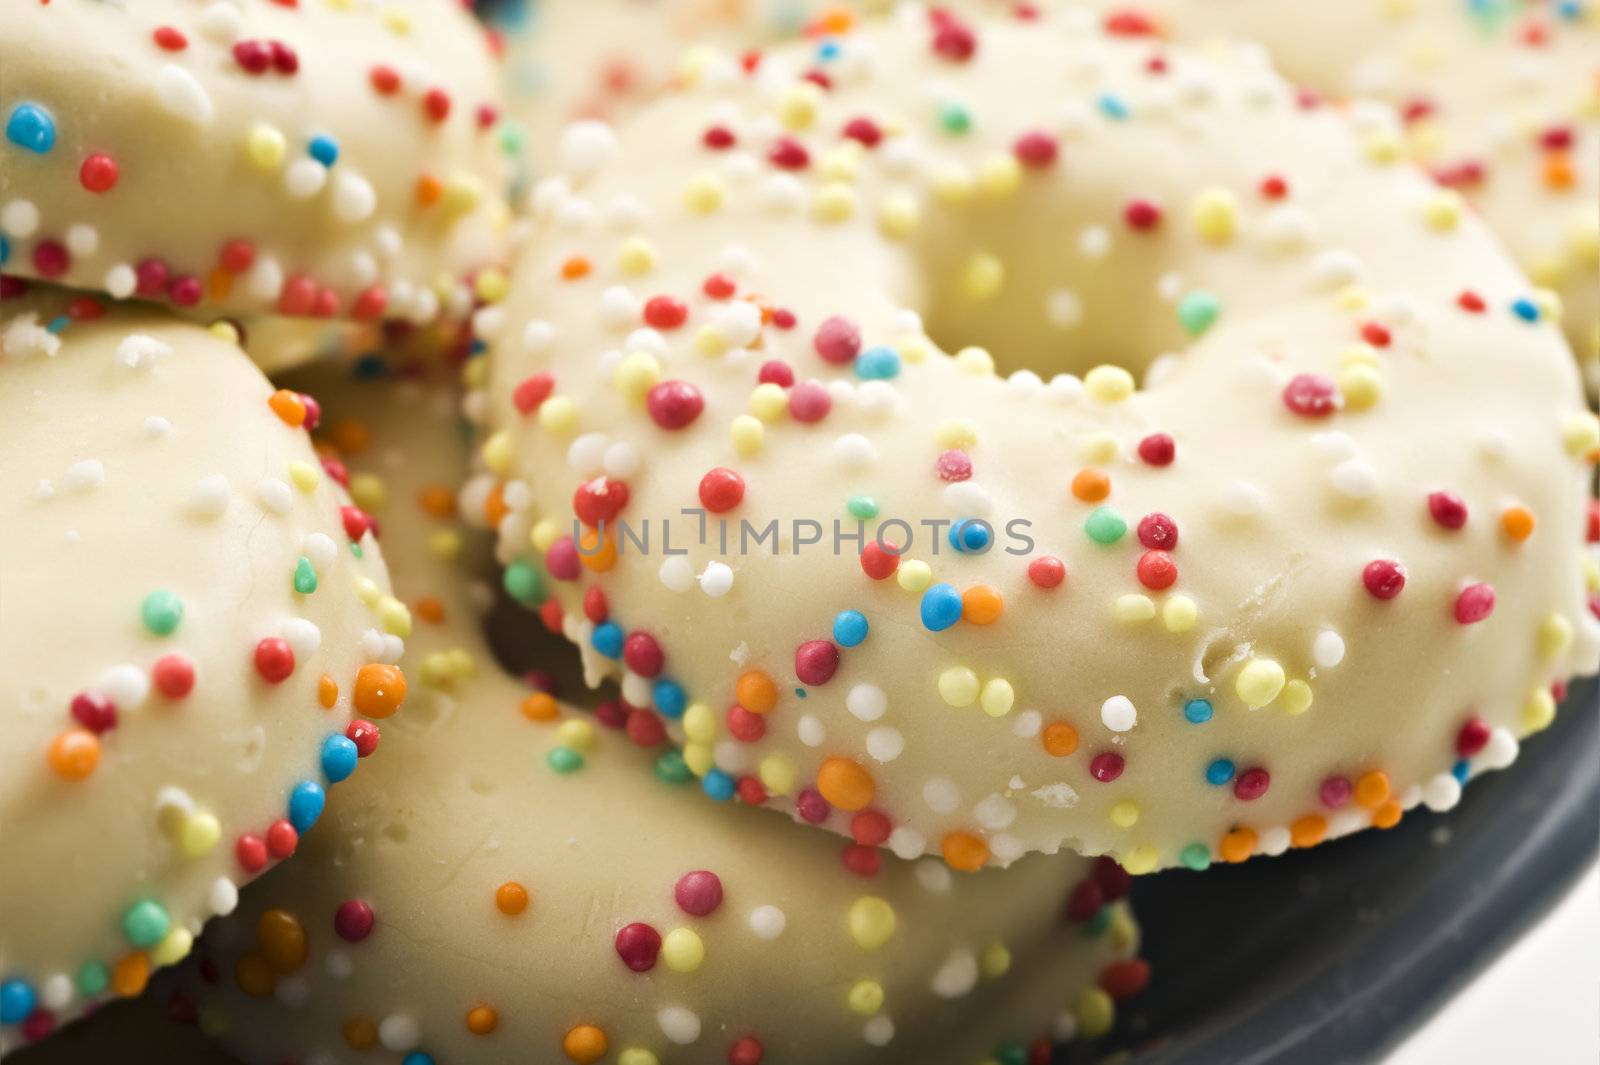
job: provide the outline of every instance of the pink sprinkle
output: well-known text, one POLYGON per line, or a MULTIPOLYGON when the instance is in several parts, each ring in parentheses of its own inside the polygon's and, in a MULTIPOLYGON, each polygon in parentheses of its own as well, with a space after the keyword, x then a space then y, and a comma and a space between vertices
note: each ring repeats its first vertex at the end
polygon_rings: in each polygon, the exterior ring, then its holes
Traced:
POLYGON ((1398 561, 1381 559, 1369 563, 1364 569, 1362 577, 1364 585, 1369 593, 1374 597, 1381 600, 1390 600, 1399 595, 1406 582, 1406 576, 1404 568, 1398 561))
POLYGON ((860 351, 861 339, 858 327, 848 319, 834 315, 823 321, 814 335, 813 346, 819 356, 829 363, 843 365, 851 363, 860 351))
POLYGON ((1026 167, 1038 169, 1053 165, 1058 157, 1058 145, 1055 137, 1040 131, 1031 131, 1018 138, 1013 147, 1014 154, 1020 163, 1026 167))
POLYGON ((1464 526, 1468 517, 1468 509, 1464 501, 1456 494, 1446 491, 1437 491, 1430 494, 1427 499, 1430 515, 1437 524, 1446 529, 1457 530, 1464 526))
POLYGON ((795 804, 796 810, 802 819, 811 824, 818 824, 827 819, 831 810, 830 804, 815 790, 811 788, 805 788, 797 796, 795 804))
POLYGON ((832 400, 825 385, 815 381, 808 381, 795 385, 790 391, 788 404, 791 415, 798 421, 805 423, 813 423, 819 421, 830 412, 832 400))
POLYGON ((375 917, 371 906, 364 901, 352 899, 341 904, 335 914, 334 925, 337 936, 348 942, 360 942, 369 936, 375 924, 375 917))
POLYGON ((1256 767, 1245 771, 1235 780, 1234 791, 1235 797, 1243 801, 1252 801, 1259 798, 1267 792, 1270 784, 1270 776, 1266 769, 1256 767))
POLYGON ((1352 793, 1352 785, 1346 777, 1334 776, 1325 779, 1319 787, 1319 797, 1324 806, 1333 809, 1340 808, 1348 802, 1352 793))
POLYGON ((1179 537, 1178 527, 1174 519, 1164 513, 1154 512, 1141 519, 1136 529, 1137 537, 1142 545, 1150 550, 1172 551, 1177 545, 1179 537))
POLYGON ((663 429, 676 430, 685 428, 694 422, 704 409, 704 399, 699 389, 689 382, 678 380, 667 380, 652 386, 647 396, 647 409, 653 421, 663 429))
POLYGON ((1113 752, 1107 752, 1096 755, 1090 762, 1090 774, 1098 781, 1102 783, 1111 783, 1120 777, 1124 769, 1125 763, 1122 756, 1113 752))
POLYGON ((1293 377, 1283 390, 1282 397, 1286 406, 1293 412, 1304 417, 1323 417, 1334 413, 1337 408, 1337 391, 1335 381, 1323 374, 1302 373, 1293 377))
POLYGON ((758 383, 774 383, 783 388, 789 388, 794 384, 795 376, 793 369, 784 361, 775 359, 763 363, 758 374, 758 383))
POLYGON ((777 168, 789 170, 798 170, 806 168, 809 164, 809 153, 803 144, 793 138, 785 136, 779 138, 768 151, 767 159, 777 168))
POLYGON ((562 581, 573 581, 578 579, 582 574, 581 562, 576 546, 571 536, 562 536, 552 543, 546 554, 546 567, 553 578, 562 581))
POLYGON ((677 881, 674 890, 675 901, 683 911, 693 916, 704 917, 715 911, 723 902, 723 887, 719 877, 711 871, 698 870, 687 873, 677 881))
POLYGON ((1164 467, 1172 463, 1175 457, 1175 440, 1167 433, 1154 433, 1143 438, 1138 445, 1138 453, 1142 461, 1151 466, 1164 467))
POLYGON ((813 640, 800 645, 795 654, 795 673, 802 683, 811 686, 826 684, 834 675, 839 663, 839 649, 832 643, 825 640, 813 640))
POLYGON ((948 482, 961 482, 971 478, 973 470, 972 462, 969 456, 960 450, 952 449, 942 453, 936 463, 936 471, 941 480, 948 482))
POLYGON ((625 926, 617 932, 614 941, 615 949, 625 965, 632 971, 638 973, 648 972, 655 967, 662 941, 659 932, 648 924, 636 922, 625 926))
POLYGON ((1463 625, 1474 624, 1487 618, 1493 611, 1496 598, 1494 588, 1488 583, 1475 583, 1463 589, 1456 599, 1454 610, 1456 621, 1463 625))

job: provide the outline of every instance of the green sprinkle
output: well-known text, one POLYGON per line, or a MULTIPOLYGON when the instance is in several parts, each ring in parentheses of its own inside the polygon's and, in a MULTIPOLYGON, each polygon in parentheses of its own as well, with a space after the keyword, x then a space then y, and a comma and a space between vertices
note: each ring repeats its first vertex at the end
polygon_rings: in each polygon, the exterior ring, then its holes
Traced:
POLYGON ((665 752, 656 758, 654 765, 654 772, 656 777, 666 783, 679 785, 689 783, 693 775, 678 750, 674 749, 665 752))
POLYGON ((512 157, 518 156, 522 153, 525 143, 525 130, 520 122, 508 119, 501 122, 499 132, 499 145, 502 152, 506 155, 512 157))
POLYGON ((1178 304, 1177 313, 1181 326, 1192 336, 1199 336, 1208 330, 1221 313, 1222 304, 1219 298, 1213 294, 1202 290, 1196 290, 1185 295, 1178 304))
POLYGON ((877 517, 879 513, 879 507, 875 500, 867 496, 858 496, 851 498, 847 504, 847 510, 853 517, 863 520, 869 520, 877 517))
POLYGON ((363 549, 359 543, 352 541, 349 544, 350 551, 353 557, 359 559, 364 558, 364 553, 363 549))
POLYGON ((161 636, 170 635, 178 627, 183 615, 183 603, 174 593, 162 590, 158 590, 147 595, 141 606, 142 622, 151 633, 161 636))
POLYGON ((1084 925, 1085 933, 1092 938, 1097 938, 1105 934, 1109 929, 1111 921, 1111 906, 1102 906, 1084 925))
POLYGON ((312 564, 307 557, 301 556, 297 562, 293 578, 293 586, 296 592, 303 595, 313 594, 318 588, 318 577, 312 564))
POLYGON ((109 972, 106 966, 99 962, 92 961, 84 964, 77 972, 75 982, 79 994, 87 999, 100 995, 109 985, 109 972))
POLYGON ((939 123, 946 132, 954 134, 963 134, 970 130, 972 123, 970 112, 962 105, 957 103, 947 103, 941 106, 939 114, 939 123))
POLYGON ((137 948, 148 948, 160 943, 170 930, 171 921, 164 907, 154 900, 142 900, 129 907, 122 917, 122 928, 128 941, 137 948))
POLYGON ((547 756, 547 762, 551 769, 560 774, 570 774, 583 768, 584 764, 583 756, 578 752, 568 747, 560 746, 551 750, 547 756))
POLYGON ((1100 506, 1090 513, 1084 524, 1086 534, 1097 543, 1104 545, 1114 544, 1127 533, 1127 522, 1116 510, 1109 506, 1100 506))
POLYGON ((1208 868, 1211 863, 1211 855, 1208 847, 1205 843, 1196 842, 1185 847, 1180 854, 1180 860, 1185 867, 1195 871, 1202 871, 1208 868))
POLYGON ((536 568, 525 559, 518 559, 507 565, 503 575, 503 586, 507 594, 520 603, 527 605, 535 605, 542 600, 542 579, 536 568))
POLYGON ((995 1059, 999 1065, 1027 1065, 1027 1052, 1026 1048, 1016 1044, 1007 1043, 999 1045, 995 1051, 995 1059))

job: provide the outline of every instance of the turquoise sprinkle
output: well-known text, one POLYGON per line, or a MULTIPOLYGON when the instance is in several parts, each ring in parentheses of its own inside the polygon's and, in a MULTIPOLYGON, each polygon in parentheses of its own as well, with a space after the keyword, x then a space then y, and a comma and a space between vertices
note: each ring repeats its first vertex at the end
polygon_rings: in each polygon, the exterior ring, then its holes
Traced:
POLYGON ((964 106, 954 103, 947 103, 941 106, 939 113, 939 124, 947 132, 953 134, 963 134, 970 130, 972 122, 971 115, 964 106))
POLYGON ((1131 111, 1122 99, 1113 94, 1107 93, 1100 96, 1097 100, 1098 109, 1107 117, 1119 121, 1125 120, 1130 117, 1131 111))
POLYGON ((1128 526, 1126 521, 1114 508, 1104 504, 1091 512, 1085 522, 1084 529, 1089 538, 1099 544, 1108 545, 1115 543, 1126 534, 1128 526))
POLYGON ((897 377, 901 370, 901 359, 896 351, 886 346, 875 346, 860 353, 854 361, 853 368, 856 375, 864 380, 888 380, 897 377))
POLYGON ((654 764, 654 774, 660 780, 666 783, 679 785, 688 783, 694 777, 685 762, 680 751, 671 749, 658 756, 654 764))
POLYGON ((161 942, 171 929, 171 922, 168 913, 160 903, 147 899, 135 903, 125 911, 121 923, 124 935, 135 948, 150 948, 161 942))
POLYGON ((735 782, 733 777, 720 769, 712 769, 703 777, 701 782, 702 790, 711 798, 717 801, 726 801, 732 798, 735 792, 735 782))
POLYGON ((879 513, 879 506, 875 500, 867 496, 857 496, 850 499, 847 504, 847 510, 850 515, 861 520, 869 520, 877 517, 879 513))
POLYGON ((525 559, 517 559, 508 565, 503 574, 502 581, 505 591, 511 598, 524 605, 535 605, 543 599, 543 580, 537 569, 525 559))
POLYGON ((1087 935, 1092 938, 1097 938, 1104 934, 1109 929, 1111 920, 1111 908, 1103 905, 1084 925, 1084 929, 1087 935))
POLYGON ((297 561, 293 579, 293 587, 296 592, 303 595, 313 594, 318 588, 318 579, 315 569, 308 558, 301 556, 297 561))
POLYGON ((93 998, 103 993, 109 984, 110 974, 106 966, 99 962, 91 961, 83 965, 76 974, 74 983, 80 995, 86 998, 93 998))
POLYGON ((1178 319, 1184 330, 1192 336, 1198 337, 1209 329, 1220 315, 1222 307, 1220 299, 1213 294, 1202 290, 1196 290, 1185 295, 1180 301, 1177 308, 1178 319))
POLYGON ((559 774, 569 774, 584 768, 584 758, 580 753, 568 747, 558 746, 549 752, 546 759, 547 763, 552 770, 559 774))
POLYGON ((1196 871, 1202 871, 1208 868, 1211 863, 1211 854, 1209 848, 1203 843, 1195 842, 1184 847, 1180 854, 1180 861, 1186 868, 1196 871))
POLYGON ((148 594, 141 605, 141 617, 146 628, 154 635, 165 636, 175 631, 182 619, 184 610, 182 602, 175 594, 164 590, 158 590, 148 594))
POLYGON ((56 137, 56 127, 49 113, 37 104, 20 102, 12 111, 8 119, 5 130, 7 139, 19 147, 40 154, 48 153, 54 148, 56 137))
POLYGON ((1186 702, 1184 708, 1185 717, 1192 724, 1203 724, 1211 720, 1213 715, 1213 706, 1208 700, 1197 698, 1186 702))

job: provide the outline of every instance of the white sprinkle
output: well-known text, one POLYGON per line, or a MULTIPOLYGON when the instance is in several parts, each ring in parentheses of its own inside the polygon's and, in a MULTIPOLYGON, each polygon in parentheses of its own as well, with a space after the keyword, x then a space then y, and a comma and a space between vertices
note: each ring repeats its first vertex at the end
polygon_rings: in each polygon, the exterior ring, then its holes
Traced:
POLYGON ((61 348, 61 339, 38 322, 37 314, 30 312, 18 315, 9 322, 0 334, 0 352, 10 358, 20 359, 41 355, 52 358, 61 348))
POLYGON ((576 438, 568 448, 567 459, 569 466, 582 477, 592 477, 602 470, 605 451, 612 441, 607 435, 598 432, 584 433, 576 438))
POLYGON ((295 161, 287 168, 284 174, 285 191, 291 198, 304 200, 313 197, 323 189, 327 182, 328 170, 314 159, 307 158, 295 161))
POLYGON ((315 653, 320 646, 321 634, 319 627, 309 620, 301 618, 290 618, 285 621, 282 627, 282 636, 290 645, 297 659, 303 659, 315 653))
POLYGON ((730 591, 734 582, 734 571, 725 563, 713 561, 708 564, 699 576, 699 582, 703 593, 712 598, 719 598, 730 591))
POLYGON ((1376 472, 1370 464, 1363 460, 1353 458, 1342 462, 1332 470, 1329 476, 1330 482, 1337 492, 1354 499, 1364 499, 1372 497, 1376 493, 1378 485, 1376 472))
POLYGON ((693 585, 695 580, 691 564, 685 556, 673 555, 664 559, 659 568, 658 575, 662 585, 671 591, 680 593, 688 591, 693 585))
POLYGON ((417 1021, 408 1014, 396 1013, 384 1017, 379 1025, 379 1038, 384 1047, 393 1052, 404 1052, 413 1049, 420 1041, 420 1029, 417 1021))
POLYGON ((752 910, 748 919, 749 928, 756 937, 765 941, 774 941, 782 935, 786 926, 786 916, 783 910, 773 905, 761 905, 752 910))
POLYGON ((66 490, 76 492, 88 492, 103 486, 105 479, 105 471, 100 459, 85 459, 74 463, 68 467, 62 479, 62 485, 66 490))
POLYGON ((189 793, 183 788, 173 785, 165 785, 158 789, 154 801, 155 820, 158 827, 165 835, 172 836, 176 834, 193 811, 195 804, 189 793))
POLYGON ((324 967, 330 976, 338 980, 346 980, 354 973, 354 960, 348 952, 341 949, 330 950, 324 961, 324 967))
POLYGON ((213 109, 210 98, 196 79, 184 69, 172 64, 166 64, 158 73, 156 84, 157 96, 163 108, 176 116, 198 125, 207 123, 212 119, 213 109))
POLYGON ((1423 790, 1423 801, 1429 809, 1438 812, 1444 812, 1454 808, 1459 803, 1462 793, 1460 782, 1448 771, 1436 775, 1429 780, 1423 790))
POLYGON ((1275 826, 1262 830, 1259 836, 1259 853, 1269 856, 1275 856, 1280 855, 1287 851, 1291 841, 1291 836, 1288 828, 1281 826, 1275 826))
POLYGON ((170 421, 164 417, 152 415, 145 418, 142 424, 142 431, 145 437, 152 439, 160 439, 170 436, 174 430, 170 421))
POLYGON ((888 1045, 893 1039, 895 1035, 895 1027, 892 1019, 886 1014, 878 1014, 868 1020, 863 1027, 862 1033, 864 1041, 869 1045, 876 1047, 882 1047, 888 1045))
POLYGON ((311 988, 305 977, 294 974, 279 979, 274 990, 274 997, 280 1005, 292 1009, 302 1006, 310 996, 311 988))
POLYGON ((1312 649, 1313 658, 1318 667, 1324 669, 1334 668, 1342 662, 1346 652, 1345 642, 1340 634, 1332 630, 1322 630, 1314 639, 1312 649))
POLYGON ((826 740, 826 729, 822 722, 815 715, 806 714, 799 719, 796 726, 798 739, 808 747, 818 747, 826 740))
POLYGON ((701 1030, 701 1021, 697 1014, 684 1007, 673 1006, 660 1009, 657 1013, 657 1022, 663 1033, 669 1041, 679 1045, 693 1044, 699 1038, 701 1030))
POLYGON ((80 223, 68 227, 65 236, 65 242, 69 250, 74 256, 85 257, 92 255, 97 251, 99 246, 98 231, 92 226, 80 223))
POLYGON ((1347 433, 1337 430, 1315 433, 1311 438, 1312 447, 1321 455, 1330 460, 1342 460, 1354 456, 1356 449, 1354 441, 1347 433))
POLYGON ((1233 482, 1225 487, 1221 495, 1221 503, 1228 512, 1239 517, 1249 517, 1257 515, 1264 509, 1265 499, 1261 490, 1253 484, 1242 480, 1233 482))
POLYGON ((958 949, 951 953, 936 971, 930 983, 931 988, 936 996, 947 999, 959 998, 969 993, 976 985, 979 973, 977 959, 970 950, 958 949))
POLYGON ((372 215, 376 207, 376 194, 372 184, 356 173, 340 173, 336 179, 333 200, 335 214, 341 220, 348 223, 356 223, 364 221, 372 215))
POLYGON ((1083 257, 1093 260, 1101 259, 1109 252, 1112 241, 1111 233, 1103 226, 1090 226, 1082 229, 1078 239, 1078 251, 1083 257))
POLYGON ((27 239, 35 233, 40 223, 40 214, 35 204, 28 200, 11 200, 0 211, 0 230, 17 239, 27 239))
POLYGON ((1519 753, 1519 742, 1506 728, 1498 727, 1491 731, 1490 738, 1484 749, 1478 757, 1482 766, 1489 769, 1504 769, 1513 764, 1519 753))
POLYGON ((914 872, 920 886, 930 894, 940 895, 947 894, 953 885, 953 871, 939 858, 928 858, 914 864, 914 872))
POLYGON ((640 302, 626 286, 616 285, 607 288, 602 292, 599 307, 601 321, 612 329, 620 330, 629 328, 638 321, 640 312, 640 302))
POLYGON ((989 839, 989 848, 992 859, 1002 867, 1010 865, 1026 853, 1026 849, 1020 840, 1013 836, 1003 833, 997 833, 989 839))
POLYGON ((133 295, 137 286, 137 274, 129 264, 119 263, 108 269, 103 279, 103 284, 108 294, 117 299, 125 299, 133 295))
POLYGON ((1320 286, 1330 288, 1347 285, 1358 280, 1361 272, 1360 260, 1352 253, 1344 250, 1334 249, 1319 253, 1313 260, 1311 268, 1314 281, 1320 286))
POLYGON ((45 979, 41 985, 40 1004, 47 1009, 59 1011, 69 1005, 73 999, 74 987, 72 979, 64 973, 56 973, 45 979))
POLYGON ((282 268, 272 256, 258 256, 254 263, 245 275, 245 285, 248 292, 252 297, 263 302, 275 300, 280 294, 284 281, 282 268))
POLYGON ((219 916, 225 916, 231 913, 236 908, 238 900, 238 892, 237 887, 228 877, 219 877, 212 885, 208 895, 208 906, 213 914, 219 916))
POLYGON ((713 314, 711 327, 730 347, 745 347, 759 336, 761 325, 761 311, 753 304, 742 299, 719 307, 713 314))
POLYGON ((960 793, 956 784, 947 778, 935 777, 925 781, 922 791, 923 800, 932 812, 943 814, 953 812, 960 804, 960 793))
POLYGON ((242 13, 237 5, 227 0, 215 0, 203 9, 199 17, 199 27, 202 33, 212 40, 222 44, 232 43, 238 36, 242 28, 242 13))
POLYGON ((1066 330, 1074 329, 1081 324, 1083 317, 1083 308, 1081 298, 1071 289, 1060 288, 1049 293, 1046 300, 1046 317, 1050 324, 1057 329, 1066 330))
POLYGON ((905 746, 904 737, 899 730, 890 726, 881 726, 868 732, 865 743, 868 754, 880 763, 888 763, 899 757, 905 746))
POLYGON ((114 360, 119 365, 132 370, 148 370, 164 359, 172 354, 172 347, 147 335, 132 334, 119 341, 114 353, 114 360))
POLYGON ((620 479, 631 477, 637 472, 641 464, 641 458, 636 447, 628 442, 616 442, 606 449, 603 458, 603 468, 606 475, 613 478, 620 479))
POLYGON ((136 665, 122 664, 110 668, 103 673, 94 688, 106 696, 121 711, 136 710, 144 704, 149 694, 150 682, 146 673, 136 665))
POLYGON ((192 486, 186 508, 196 516, 204 518, 216 518, 226 511, 229 502, 230 490, 226 478, 221 475, 212 475, 201 478, 192 486))
POLYGON ((322 532, 311 532, 302 539, 302 553, 319 573, 331 567, 336 559, 338 549, 332 538, 322 532))
POLYGON ((900 825, 892 830, 888 842, 889 849, 898 857, 907 861, 920 857, 926 849, 926 838, 922 833, 908 826, 900 825))
POLYGON ((1055 809, 1065 809, 1073 807, 1078 803, 1079 797, 1075 789, 1065 782, 1060 782, 1040 787, 1031 793, 1032 797, 1038 800, 1045 806, 1055 809))
POLYGON ((864 683, 853 686, 848 693, 845 701, 847 710, 862 722, 872 722, 882 717, 887 708, 887 697, 885 692, 875 685, 864 683))
POLYGON ((1042 716, 1040 711, 1030 709, 1020 712, 1013 722, 1012 729, 1014 736, 1025 739, 1032 738, 1038 734, 1042 725, 1042 716))
POLYGON ((1017 810, 1011 802, 998 793, 992 793, 977 803, 974 809, 974 815, 981 826, 992 831, 1007 828, 1015 819, 1017 810))
POLYGON ((594 120, 580 120, 570 124, 561 132, 558 153, 561 168, 579 177, 588 176, 617 157, 619 149, 616 134, 608 124, 594 120))
POLYGON ((292 509, 293 495, 290 486, 281 479, 267 477, 258 481, 255 491, 258 503, 264 510, 277 515, 285 515, 292 509))
POLYGON ((1126 696, 1116 695, 1106 700, 1101 706, 1101 719, 1106 728, 1114 732, 1121 733, 1131 730, 1137 724, 1137 712, 1133 703, 1126 696))
POLYGON ((536 319, 527 323, 522 332, 522 344, 525 351, 530 354, 540 354, 548 352, 553 345, 555 334, 554 327, 546 320, 536 319))

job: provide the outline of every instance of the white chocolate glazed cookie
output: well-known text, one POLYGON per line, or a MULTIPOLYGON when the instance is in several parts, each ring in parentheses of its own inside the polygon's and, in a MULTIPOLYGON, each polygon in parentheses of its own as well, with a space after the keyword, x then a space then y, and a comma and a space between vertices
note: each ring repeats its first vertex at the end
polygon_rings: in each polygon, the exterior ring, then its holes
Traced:
POLYGON ((293 849, 321 811, 325 793, 377 739, 376 726, 355 716, 388 717, 405 694, 398 658, 409 617, 387 593, 387 575, 362 513, 347 504, 318 464, 303 426, 316 412, 309 398, 273 389, 232 342, 158 310, 105 306, 97 300, 41 291, 0 301, 0 456, 0 729, 6 738, 0 777, 0 1048, 41 1037, 97 999, 141 991, 151 970, 184 957, 203 920, 234 907, 238 886, 293 849))
POLYGON ((463 275, 500 257, 505 160, 495 130, 500 105, 496 65, 470 15, 452 0, 269 3, 264 0, 146 0, 124 4, 85 0, 7 4, 0 14, 0 124, 0 271, 204 310, 353 318, 429 320, 443 313, 463 316, 474 298, 463 275))
POLYGON ((940 853, 961 870, 1061 847, 1115 855, 1136 871, 1277 852, 1397 819, 1415 803, 1448 809, 1469 775, 1510 762, 1520 738, 1548 724, 1562 680, 1597 662, 1596 566, 1583 556, 1586 486, 1600 441, 1559 328, 1532 287, 1460 200, 1402 162, 1383 133, 1304 101, 1249 53, 1210 57, 1105 32, 1073 15, 975 23, 913 11, 902 23, 765 54, 753 74, 729 60, 638 114, 589 171, 551 179, 533 194, 539 215, 507 302, 478 312, 492 371, 486 463, 506 480, 495 517, 510 590, 583 645, 593 672, 621 674, 624 699, 662 714, 708 793, 777 807, 845 834, 864 810, 887 817, 896 854, 940 853))
MULTIPOLYGON (((1114 866, 1067 855, 1035 858, 1011 870, 957 879, 940 862, 887 860, 867 877, 842 866, 826 836, 754 812, 719 808, 704 798, 648 713, 615 732, 502 674, 484 645, 464 558, 475 553, 452 517, 466 461, 448 392, 377 382, 329 394, 329 419, 367 426, 371 451, 348 459, 357 499, 372 503, 398 586, 419 619, 406 658, 416 685, 404 716, 386 731, 382 757, 334 797, 325 825, 286 874, 263 882, 196 949, 204 979, 183 980, 204 1025, 248 1063, 492 1064, 518 1062, 712 1063, 1021 1062, 1054 1037, 1104 1032, 1113 998, 1142 986, 1147 970, 1131 957, 1134 929, 1122 901, 1128 878, 1114 866)), ((462 510, 483 507, 487 485, 480 481, 460 497, 462 510)))

